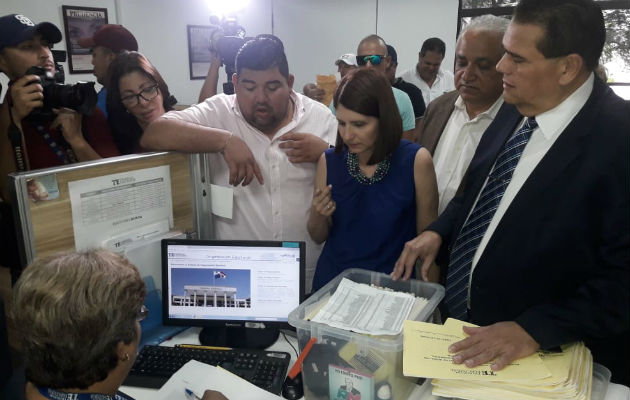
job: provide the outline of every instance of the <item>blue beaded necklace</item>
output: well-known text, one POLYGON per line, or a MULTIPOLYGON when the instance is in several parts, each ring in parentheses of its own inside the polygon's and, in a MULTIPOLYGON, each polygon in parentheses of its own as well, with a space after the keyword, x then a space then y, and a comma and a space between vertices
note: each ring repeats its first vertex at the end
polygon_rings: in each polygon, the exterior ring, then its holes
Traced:
POLYGON ((347 166, 349 174, 354 178, 361 184, 366 185, 371 185, 382 180, 387 174, 389 170, 390 166, 390 162, 391 156, 388 156, 383 160, 377 163, 377 167, 372 177, 368 177, 360 170, 359 164, 358 155, 355 153, 348 152, 347 161, 347 166))

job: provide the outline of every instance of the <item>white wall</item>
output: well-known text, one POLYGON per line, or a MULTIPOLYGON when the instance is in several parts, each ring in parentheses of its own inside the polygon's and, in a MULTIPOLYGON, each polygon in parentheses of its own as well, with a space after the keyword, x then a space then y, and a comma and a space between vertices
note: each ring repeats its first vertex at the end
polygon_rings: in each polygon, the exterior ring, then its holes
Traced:
POLYGON ((388 1, 379 1, 378 26, 378 33, 387 43, 392 45, 397 51, 399 67, 397 73, 414 67, 418 61, 418 56, 422 43, 430 37, 440 37, 446 44, 446 54, 441 67, 453 72, 455 43, 456 43, 457 22, 458 0, 390 0, 388 1))
MULTIPOLYGON (((139 51, 146 55, 160 72, 167 83, 171 92, 181 104, 195 104, 204 80, 190 80, 188 57, 187 30, 185 25, 208 25, 211 13, 204 0, 119 0, 121 24, 128 28, 137 38, 139 45, 139 51)), ((250 6, 247 10, 237 14, 238 21, 246 30, 249 36, 271 32, 271 0, 252 0, 250 6)), ((227 80, 223 69, 219 78, 219 90, 221 90, 221 84, 227 80)))
MULTIPOLYGON (((457 23, 458 0, 251 0, 247 9, 237 14, 238 20, 250 36, 272 32, 283 40, 291 71, 296 77, 294 88, 299 91, 305 83, 315 81, 315 74, 328 74, 337 72, 333 62, 341 54, 355 51, 360 38, 376 32, 397 49, 399 60, 399 71, 413 67, 417 61, 417 54, 422 43, 427 37, 438 36, 446 42, 447 52, 443 66, 452 71, 454 47, 457 23)), ((211 12, 204 0, 72 0, 1 0, 0 15, 23 13, 35 22, 51 21, 63 31, 61 4, 107 8, 110 23, 121 23, 137 37, 140 52, 146 55, 161 73, 180 103, 187 104, 195 103, 203 81, 189 79, 188 54, 186 24, 206 25, 211 12)), ((70 74, 66 63, 66 82, 71 83, 81 80, 95 80, 90 74, 70 74)), ((63 41, 55 45, 56 49, 66 49, 65 36, 63 41)), ((6 92, 6 79, 3 74, 0 80, 6 92)), ((226 78, 222 70, 219 88, 226 78)))
POLYGON ((341 55, 350 52, 355 53, 359 41, 364 37, 376 31, 376 0, 316 0, 274 0, 274 33, 283 40, 289 64, 289 69, 295 76, 294 88, 300 92, 305 83, 316 82, 316 74, 334 74, 337 69, 333 62, 341 55))

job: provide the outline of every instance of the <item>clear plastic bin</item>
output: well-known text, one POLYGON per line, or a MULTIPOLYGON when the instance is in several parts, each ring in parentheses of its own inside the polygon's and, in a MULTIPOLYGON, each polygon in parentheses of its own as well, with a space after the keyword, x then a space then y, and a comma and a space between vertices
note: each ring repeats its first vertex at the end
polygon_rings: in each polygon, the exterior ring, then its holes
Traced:
POLYGON ((429 303, 413 319, 420 321, 430 321, 438 304, 444 296, 444 286, 417 280, 394 281, 386 274, 360 269, 348 269, 312 295, 289 315, 289 323, 296 328, 299 346, 301 350, 311 338, 316 338, 316 343, 306 357, 303 366, 304 395, 306 400, 317 400, 347 398, 379 399, 378 392, 382 395, 390 393, 389 400, 407 399, 418 378, 405 378, 402 373, 402 356, 403 342, 402 334, 391 336, 373 336, 356 333, 332 327, 327 325, 306 320, 329 297, 334 293, 342 278, 346 278, 358 283, 372 284, 402 292, 411 293, 418 297, 425 297, 429 303), (360 396, 360 391, 368 391, 360 396))

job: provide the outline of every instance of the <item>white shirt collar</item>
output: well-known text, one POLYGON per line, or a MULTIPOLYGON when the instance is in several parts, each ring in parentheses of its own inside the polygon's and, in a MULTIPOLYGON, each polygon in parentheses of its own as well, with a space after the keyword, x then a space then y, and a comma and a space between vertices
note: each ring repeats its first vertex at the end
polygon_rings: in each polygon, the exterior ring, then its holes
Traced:
POLYGON ((592 72, 585 82, 562 102, 554 108, 540 114, 535 117, 542 134, 548 140, 565 128, 569 123, 581 109, 588 99, 592 91, 594 83, 594 75, 592 72))
MULTIPOLYGON (((471 119, 472 120, 486 118, 494 119, 500 108, 503 103, 503 97, 499 95, 499 98, 486 110, 478 114, 475 118, 471 119)), ((462 112, 465 112, 468 116, 463 99, 460 94, 457 98, 455 102, 455 107, 462 112)))

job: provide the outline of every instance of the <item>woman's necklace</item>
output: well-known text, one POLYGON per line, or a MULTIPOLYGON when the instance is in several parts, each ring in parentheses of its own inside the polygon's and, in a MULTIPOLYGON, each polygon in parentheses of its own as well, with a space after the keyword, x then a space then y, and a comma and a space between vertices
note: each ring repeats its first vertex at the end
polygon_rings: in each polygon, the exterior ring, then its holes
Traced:
POLYGON ((390 155, 383 160, 378 163, 375 171, 372 177, 367 177, 361 170, 359 166, 359 162, 357 154, 348 152, 347 161, 347 166, 349 174, 354 178, 361 184, 366 185, 371 185, 382 180, 387 174, 389 170, 390 166, 390 155))

